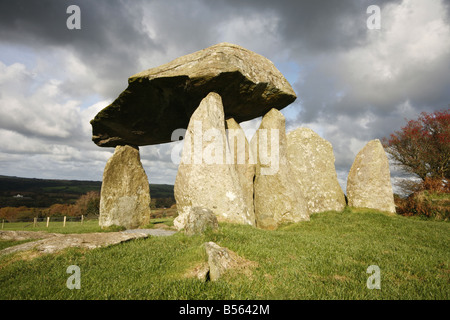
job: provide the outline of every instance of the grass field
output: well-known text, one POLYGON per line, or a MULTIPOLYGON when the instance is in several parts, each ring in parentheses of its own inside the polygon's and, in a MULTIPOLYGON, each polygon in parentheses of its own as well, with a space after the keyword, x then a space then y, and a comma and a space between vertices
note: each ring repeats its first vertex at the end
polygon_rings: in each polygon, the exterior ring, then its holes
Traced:
MULTIPOLYGON (((70 249, 61 254, 45 256, 27 261, 19 260, 13 255, 0 257, 0 299, 257 299, 441 299, 448 300, 450 296, 450 223, 387 215, 369 210, 346 209, 343 213, 330 212, 313 215, 310 222, 286 225, 275 231, 267 231, 240 225, 220 224, 220 230, 203 235, 188 237, 181 233, 168 237, 150 237, 146 239, 135 240, 106 248, 85 251, 70 249), (207 259, 202 244, 208 241, 213 241, 256 263, 250 276, 230 273, 216 282, 204 282, 187 276, 191 270, 207 259), (70 290, 65 286, 69 275, 65 272, 70 265, 79 265, 81 274, 81 289, 70 290), (368 289, 366 283, 370 275, 366 271, 370 265, 378 265, 381 273, 381 289, 368 289)), ((85 224, 85 231, 96 230, 85 224)))
POLYGON ((15 231, 19 230, 28 231, 43 231, 53 233, 65 233, 63 234, 72 233, 99 232, 103 230, 99 227, 98 220, 84 220, 82 225, 80 221, 67 221, 64 228, 62 221, 54 221, 50 220, 49 227, 46 227, 46 221, 39 221, 36 227, 33 226, 33 222, 12 222, 4 224, 3 230, 7 231, 8 230, 15 231))

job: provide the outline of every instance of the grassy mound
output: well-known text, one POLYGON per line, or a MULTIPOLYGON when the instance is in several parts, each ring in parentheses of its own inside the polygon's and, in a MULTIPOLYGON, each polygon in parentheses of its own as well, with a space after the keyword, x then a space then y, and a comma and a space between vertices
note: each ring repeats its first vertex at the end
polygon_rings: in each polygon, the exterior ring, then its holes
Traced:
POLYGON ((62 254, 45 256, 31 260, 20 260, 10 256, 0 257, 0 299, 341 299, 450 299, 450 226, 447 222, 427 221, 399 216, 390 216, 371 210, 347 209, 343 212, 327 212, 313 215, 311 221, 285 225, 275 231, 267 231, 241 225, 221 224, 218 231, 199 236, 188 237, 181 233, 168 237, 154 237, 126 242, 116 246, 88 251, 70 249, 62 254), (257 264, 250 276, 241 273, 229 274, 215 282, 203 282, 186 275, 205 261, 206 257, 202 243, 212 241, 235 252, 240 256, 257 264), (81 289, 68 290, 66 281, 70 275, 65 272, 70 265, 79 265, 81 273, 81 289), (367 289, 368 276, 367 268, 372 265, 379 266, 381 274, 381 289, 367 289))

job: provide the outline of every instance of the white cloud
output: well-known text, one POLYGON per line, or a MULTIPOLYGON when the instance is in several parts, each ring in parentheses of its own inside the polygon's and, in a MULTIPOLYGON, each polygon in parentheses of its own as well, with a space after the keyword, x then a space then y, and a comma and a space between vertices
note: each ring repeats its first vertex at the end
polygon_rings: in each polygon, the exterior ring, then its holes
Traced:
MULTIPOLYGON (((110 103, 111 99, 99 101, 83 109, 79 101, 69 99, 70 97, 62 88, 64 81, 58 79, 41 77, 36 84, 35 69, 30 69, 19 63, 8 66, 0 61, 0 87, 1 91, 0 102, 0 168, 3 174, 17 175, 26 177, 35 176, 46 178, 64 178, 101 180, 104 167, 107 161, 113 155, 114 148, 100 148, 91 141, 92 130, 90 122, 98 112, 110 103)), ((177 167, 170 159, 171 143, 162 145, 141 147, 141 154, 142 162, 152 183, 174 183, 177 167)), ((74 79, 82 79, 85 75, 86 69, 81 68, 79 72, 74 74, 74 79)), ((68 70, 77 66, 77 62, 71 58, 73 65, 68 70)), ((42 69, 42 64, 35 68, 42 69)))
POLYGON ((240 15, 233 16, 226 20, 219 23, 216 27, 217 38, 219 42, 229 42, 244 46, 249 49, 258 53, 265 52, 266 55, 271 56, 281 56, 285 51, 282 45, 281 40, 278 35, 278 29, 280 20, 280 16, 271 11, 256 12, 249 13, 243 13, 240 15), (260 40, 264 38, 264 42, 260 40), (269 43, 271 44, 270 46, 266 45, 269 43))
POLYGON ((32 153, 35 154, 44 153, 48 153, 48 146, 44 144, 44 146, 39 139, 28 137, 17 132, 12 131, 3 129, 0 129, 0 151, 4 153, 24 154, 28 154, 32 153))
MULTIPOLYGON (((449 80, 447 69, 450 53, 450 27, 447 21, 444 4, 439 1, 426 2, 419 0, 406 0, 400 5, 390 4, 383 8, 382 15, 382 30, 370 30, 368 41, 364 46, 356 47, 348 51, 340 53, 335 68, 336 75, 343 88, 352 88, 349 93, 354 104, 371 105, 386 111, 406 101, 408 97, 414 99, 418 99, 429 94, 432 89, 430 84, 435 83, 440 86, 439 81, 443 78, 449 80)), ((345 103, 350 99, 343 99, 345 103)), ((345 109, 345 104, 340 107, 345 109)))
MULTIPOLYGON (((336 158, 336 165, 341 186, 345 187, 346 177, 356 154, 369 140, 385 137, 405 124, 405 118, 412 119, 417 117, 420 112, 445 108, 450 101, 450 76, 448 69, 450 58, 450 27, 443 1, 404 0, 401 4, 393 3, 382 6, 382 30, 368 30, 366 42, 358 46, 322 53, 319 57, 303 59, 307 64, 300 64, 305 72, 296 86, 302 111, 297 119, 289 122, 290 129, 300 126, 310 127, 332 143, 336 158)), ((391 165, 393 181, 399 173, 397 168, 391 165)))
POLYGON ((25 66, 20 64, 14 64, 8 67, 0 61, 0 71, 3 75, 0 80, 0 88, 2 92, 0 99, 0 127, 11 130, 38 136, 43 136, 61 138, 68 138, 78 126, 77 109, 79 102, 72 100, 66 100, 64 96, 60 93, 59 86, 61 82, 55 79, 51 79, 34 89, 33 72, 25 68, 25 66))
MULTIPOLYGON (((100 181, 104 165, 113 152, 113 148, 99 148, 91 140, 90 120, 126 88, 128 76, 222 41, 233 42, 264 55, 278 64, 293 85, 298 97, 297 101, 282 112, 286 115, 288 131, 300 126, 310 127, 333 144, 341 186, 357 152, 369 140, 388 135, 402 126, 405 118, 415 118, 419 112, 444 108, 450 101, 450 74, 448 68, 450 57, 450 28, 444 1, 403 0, 382 5, 382 30, 367 30, 358 26, 365 19, 355 18, 361 4, 354 0, 348 7, 338 2, 321 7, 315 2, 223 2, 213 3, 199 0, 188 3, 170 0, 162 2, 113 3, 107 8, 100 2, 86 3, 95 15, 86 16, 82 36, 72 38, 54 29, 51 21, 43 21, 30 11, 20 21, 30 21, 30 28, 21 32, 10 28, 6 13, 3 25, 11 35, 0 46, 0 173, 27 176, 82 179, 92 177, 100 181), (45 25, 48 32, 33 28, 33 23, 45 25), (292 119, 297 109, 303 110, 298 118, 292 119)), ((170 157, 171 143, 158 146, 141 147, 142 161, 152 183, 173 183, 177 171, 170 157)), ((249 140, 261 122, 259 118, 241 124, 249 140)))
POLYGON ((22 64, 16 63, 8 66, 0 62, 0 155, 2 174, 12 174, 26 177, 35 175, 39 177, 64 178, 71 177, 75 179, 92 178, 96 180, 101 179, 101 173, 107 160, 112 155, 112 149, 100 149, 91 140, 91 130, 89 122, 102 107, 106 106, 107 101, 101 101, 83 109, 78 101, 69 99, 60 89, 62 81, 57 79, 50 79, 44 80, 42 76, 37 83, 33 81, 36 77, 33 69, 29 69, 22 64))

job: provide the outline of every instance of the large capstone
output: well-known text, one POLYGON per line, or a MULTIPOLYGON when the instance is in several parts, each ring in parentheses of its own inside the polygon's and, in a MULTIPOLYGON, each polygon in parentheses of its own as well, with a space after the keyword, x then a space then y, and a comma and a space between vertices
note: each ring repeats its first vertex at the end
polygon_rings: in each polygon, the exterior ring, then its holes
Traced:
POLYGON ((234 163, 226 163, 231 156, 225 129, 225 122, 221 96, 216 93, 210 93, 202 101, 192 116, 185 136, 181 159, 176 178, 174 190, 179 216, 174 220, 174 226, 179 230, 185 227, 188 214, 193 207, 201 207, 211 210, 217 217, 219 221, 226 221, 236 223, 254 225, 255 223, 251 213, 245 202, 242 188, 234 163))
POLYGON ((347 181, 347 189, 348 205, 352 207, 369 208, 392 213, 396 212, 390 177, 389 162, 383 147, 380 141, 377 139, 368 142, 364 148, 358 153, 350 170, 347 181))
POLYGON ((256 161, 256 168, 254 184, 254 205, 257 227, 265 229, 276 229, 281 223, 305 221, 309 220, 309 212, 307 203, 302 193, 301 187, 297 182, 292 173, 287 158, 287 145, 285 129, 285 119, 281 112, 275 109, 271 109, 263 118, 260 126, 250 142, 252 155, 256 161))
POLYGON ((307 128, 299 128, 292 131, 287 134, 287 153, 291 171, 301 188, 301 192, 305 197, 307 201, 310 213, 315 213, 332 210, 337 211, 343 210, 346 206, 345 197, 337 178, 335 167, 335 159, 331 143, 321 137, 311 129, 307 128))
POLYGON ((239 46, 227 43, 222 43, 176 59, 164 65, 144 71, 130 77, 128 81, 128 88, 111 104, 99 112, 91 122, 93 133, 92 139, 98 146, 109 147, 127 144, 139 146, 164 143, 172 141, 172 134, 175 129, 187 127, 191 116, 202 100, 211 92, 216 92, 222 97, 224 110, 226 119, 232 117, 238 122, 249 120, 266 114, 271 108, 282 109, 294 101, 297 97, 289 83, 271 61, 260 55, 239 46))
POLYGON ((137 227, 149 221, 150 215, 150 194, 148 178, 142 166, 140 159, 139 148, 126 145, 124 146, 117 146, 113 155, 108 161, 105 167, 101 189, 100 210, 99 224, 102 228, 115 225, 124 227, 128 229, 137 227))

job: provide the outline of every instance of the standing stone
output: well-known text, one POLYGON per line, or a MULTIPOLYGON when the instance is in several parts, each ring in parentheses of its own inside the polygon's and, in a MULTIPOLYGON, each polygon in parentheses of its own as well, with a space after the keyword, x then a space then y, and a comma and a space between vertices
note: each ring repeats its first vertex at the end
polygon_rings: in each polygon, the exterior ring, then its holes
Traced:
POLYGON ((185 227, 186 218, 192 207, 201 207, 209 209, 217 216, 218 220, 236 223, 254 225, 254 221, 249 210, 245 204, 243 192, 235 166, 226 162, 231 156, 226 135, 224 114, 221 96, 212 92, 205 97, 191 117, 184 142, 181 161, 176 178, 174 191, 179 215, 174 221, 174 226, 179 230, 185 227))
POLYGON ((331 143, 321 137, 311 129, 307 128, 299 128, 292 131, 287 134, 287 148, 288 158, 291 170, 297 182, 301 187, 301 192, 305 197, 307 201, 309 210, 311 214, 325 211, 341 211, 346 207, 345 197, 337 179, 335 167, 335 159, 331 143))
POLYGON ((150 217, 150 194, 148 178, 142 166, 140 159, 139 148, 126 145, 124 146, 117 146, 113 155, 108 161, 104 171, 101 192, 99 225, 102 227, 108 227, 113 225, 122 226, 126 228, 134 228, 147 222, 150 217))
POLYGON ((393 194, 390 177, 389 162, 383 147, 380 141, 377 139, 368 142, 364 148, 358 153, 350 170, 347 182, 347 194, 349 206, 374 209, 391 213, 396 213, 393 194))
POLYGON ((249 210, 252 221, 255 220, 253 198, 253 182, 255 174, 255 164, 250 162, 250 146, 243 130, 237 122, 232 117, 226 121, 228 140, 232 157, 231 161, 235 166, 243 193, 245 203, 249 210))
POLYGON ((309 220, 309 212, 306 200, 302 194, 301 188, 295 179, 290 169, 287 158, 287 145, 285 129, 285 119, 281 112, 276 109, 271 109, 263 118, 260 126, 251 141, 251 146, 252 154, 256 163, 256 168, 254 186, 254 204, 257 227, 265 229, 275 229, 280 223, 289 222, 296 222, 309 220))

